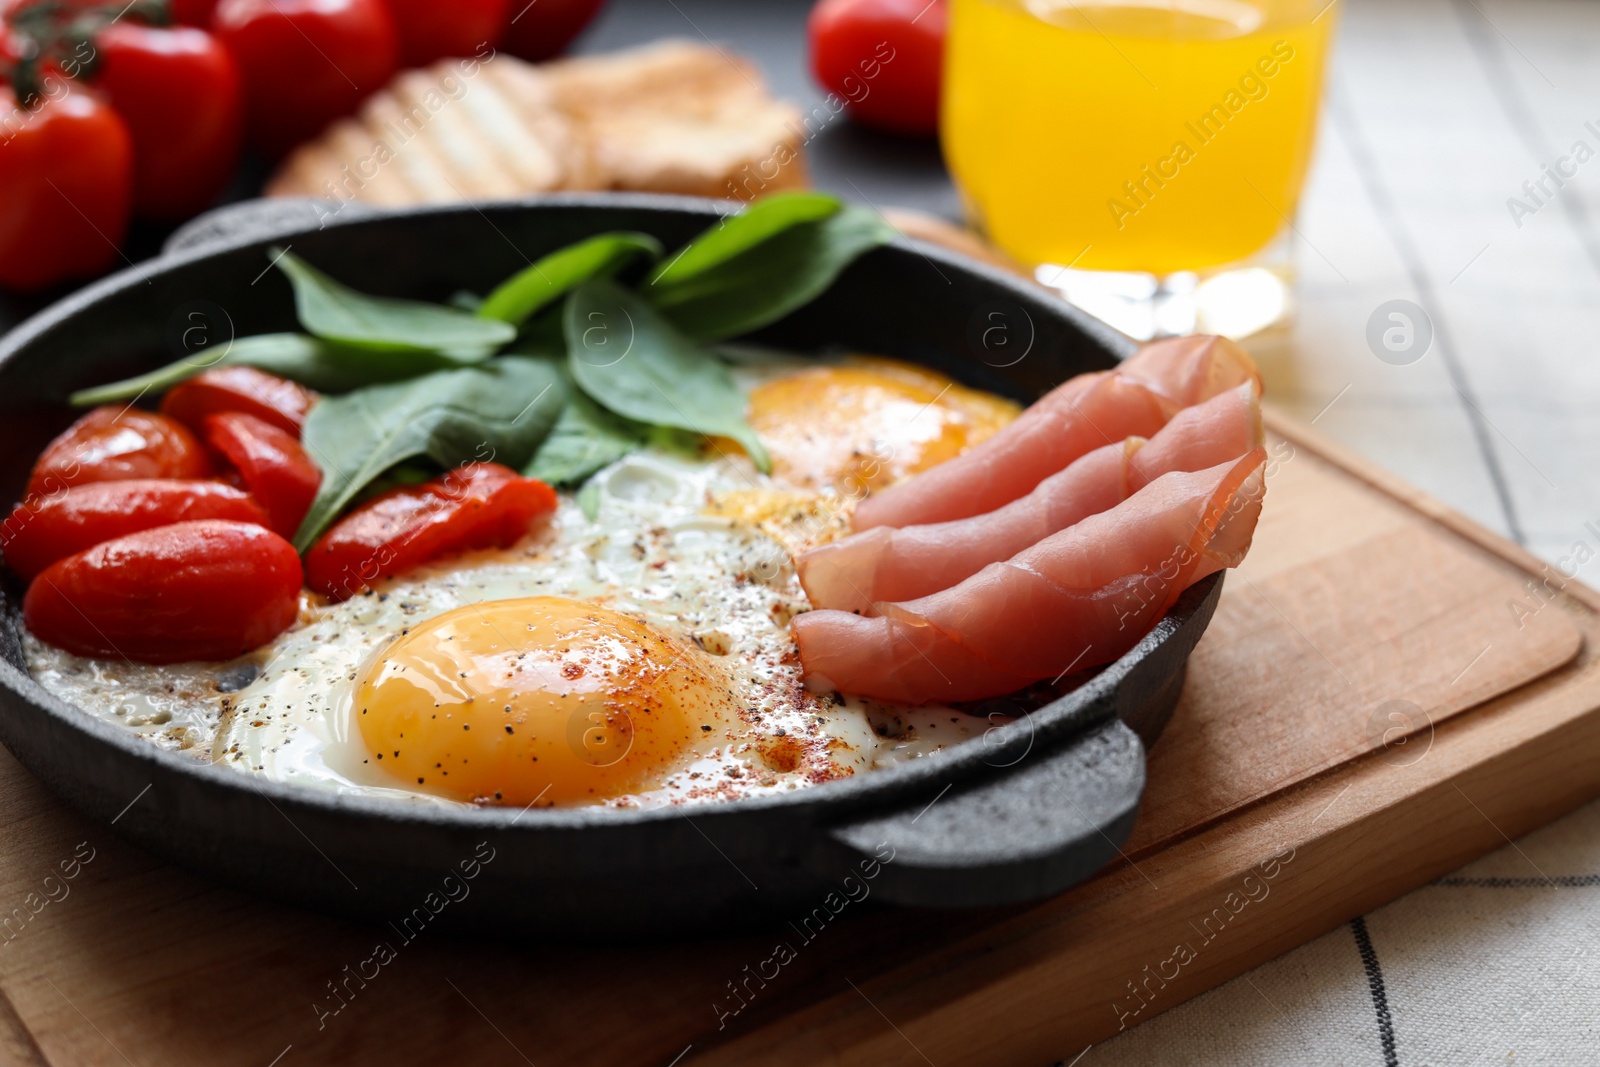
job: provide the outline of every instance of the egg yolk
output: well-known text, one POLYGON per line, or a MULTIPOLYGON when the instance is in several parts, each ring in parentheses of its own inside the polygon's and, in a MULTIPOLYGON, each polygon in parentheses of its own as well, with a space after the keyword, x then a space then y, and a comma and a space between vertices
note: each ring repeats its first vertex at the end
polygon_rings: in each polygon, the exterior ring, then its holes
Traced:
POLYGON ((724 732, 728 690, 697 650, 680 645, 638 619, 594 605, 551 596, 471 604, 445 613, 409 631, 363 669, 357 680, 353 713, 373 761, 410 788, 470 801, 523 805, 597 802, 653 787, 724 732))
POLYGON ((939 373, 897 361, 872 357, 855 357, 841 365, 813 367, 762 384, 750 392, 748 420, 773 457, 775 475, 794 486, 817 489, 830 485, 848 494, 860 496, 952 458, 985 439, 1016 417, 1019 408, 1009 401, 958 385, 939 373))

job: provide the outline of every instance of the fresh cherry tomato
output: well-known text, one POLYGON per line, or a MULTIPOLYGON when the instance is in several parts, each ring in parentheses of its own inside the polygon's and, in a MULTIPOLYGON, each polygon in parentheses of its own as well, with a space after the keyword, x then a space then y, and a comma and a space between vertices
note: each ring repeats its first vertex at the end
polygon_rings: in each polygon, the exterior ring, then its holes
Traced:
POLYGON ((118 259, 118 246, 127 228, 133 169, 131 140, 125 122, 91 90, 54 72, 46 72, 31 108, 21 106, 12 87, 0 87, 0 264, 0 285, 19 290, 41 289, 69 279, 91 277, 102 272, 118 259))
POLYGON ((143 217, 171 222, 187 218, 210 206, 228 183, 237 164, 242 139, 243 103, 239 73, 233 58, 215 37, 203 30, 187 26, 160 28, 123 20, 105 26, 93 36, 97 56, 91 77, 129 127, 134 147, 134 213, 143 217))
POLYGON ((238 471, 248 492, 268 512, 270 528, 286 537, 292 537, 307 513, 320 485, 322 474, 295 438, 282 430, 254 416, 240 412, 225 412, 203 417, 202 434, 209 445, 224 456, 238 471))
POLYGON ((268 526, 268 516, 247 493, 219 482, 202 480, 139 479, 80 485, 46 497, 35 498, 18 505, 0 527, 0 543, 7 564, 21 577, 29 580, 56 561, 106 541, 165 525, 203 519, 225 519, 268 526))
POLYGON ((402 66, 421 67, 445 57, 478 55, 497 45, 510 15, 511 0, 456 0, 448 4, 433 0, 385 0, 397 26, 402 66))
POLYGON ((394 22, 382 0, 221 0, 213 15, 212 28, 238 61, 244 79, 248 134, 251 144, 262 154, 275 159, 296 144, 320 132, 330 121, 352 113, 361 101, 388 82, 398 67, 398 41, 394 22))
POLYGON ((297 618, 302 572, 298 555, 287 541, 259 525, 221 520, 203 520, 163 526, 108 541, 53 563, 31 583, 24 599, 24 622, 37 638, 76 655, 157 663, 229 659, 261 646, 286 629, 297 618))
POLYGON ((494 463, 473 463, 421 485, 396 488, 360 506, 335 525, 306 554, 308 586, 338 601, 348 598, 380 578, 404 572, 434 558, 473 549, 510 546, 522 537, 535 519, 556 507, 557 494, 547 485, 494 463))
POLYGON ((510 0, 508 11, 509 21, 500 40, 502 48, 513 55, 538 62, 558 55, 593 19, 604 5, 604 0, 510 0))
POLYGON ((812 72, 818 83, 843 99, 850 114, 866 125, 901 134, 923 136, 937 133, 944 44, 948 14, 945 0, 820 0, 812 10, 808 24, 812 72))
POLYGON ((92 482, 158 478, 188 479, 209 477, 214 469, 202 445, 188 429, 168 416, 112 405, 96 408, 80 418, 46 447, 34 466, 25 497, 40 497, 73 486, 92 482))
POLYGON ((173 387, 162 400, 160 411, 197 430, 204 416, 220 412, 235 411, 250 414, 298 438, 310 407, 317 395, 299 384, 247 366, 237 365, 211 368, 173 387))
POLYGON ((169 0, 169 13, 173 22, 182 25, 204 28, 209 26, 217 0, 169 0))

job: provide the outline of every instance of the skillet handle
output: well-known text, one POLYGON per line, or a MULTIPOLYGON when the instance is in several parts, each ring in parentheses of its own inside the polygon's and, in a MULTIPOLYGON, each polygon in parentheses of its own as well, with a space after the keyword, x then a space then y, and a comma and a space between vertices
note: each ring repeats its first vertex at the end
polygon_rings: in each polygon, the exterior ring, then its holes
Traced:
POLYGON ((871 871, 871 894, 897 904, 930 907, 984 907, 1027 901, 1052 895, 1090 876, 1112 858, 1131 830, 1145 781, 1144 747, 1136 733, 1119 719, 1112 719, 1047 752, 1033 752, 1004 773, 953 786, 900 808, 829 828, 818 864, 832 880, 871 871))

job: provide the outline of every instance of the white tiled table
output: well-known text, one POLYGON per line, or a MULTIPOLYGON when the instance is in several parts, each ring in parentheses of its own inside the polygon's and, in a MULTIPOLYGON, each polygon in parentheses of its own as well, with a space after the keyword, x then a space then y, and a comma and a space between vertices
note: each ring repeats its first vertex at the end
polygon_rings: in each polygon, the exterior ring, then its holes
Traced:
MULTIPOLYGON (((1272 399, 1298 417, 1554 563, 1584 541, 1595 557, 1577 569, 1578 580, 1600 586, 1600 512, 1600 24, 1600 5, 1566 0, 1354 0, 1343 12, 1316 161, 1298 223, 1298 314, 1287 335, 1256 344, 1272 399), (1412 366, 1392 366, 1375 358, 1365 340, 1367 320, 1377 306, 1396 297, 1421 304, 1436 327, 1433 348, 1412 366), (1517 225, 1506 202, 1581 139, 1596 153, 1554 199, 1517 225)), ((1082 1055, 1081 1067, 1146 1064, 1600 1064, 1600 805, 1595 805, 1082 1055)))

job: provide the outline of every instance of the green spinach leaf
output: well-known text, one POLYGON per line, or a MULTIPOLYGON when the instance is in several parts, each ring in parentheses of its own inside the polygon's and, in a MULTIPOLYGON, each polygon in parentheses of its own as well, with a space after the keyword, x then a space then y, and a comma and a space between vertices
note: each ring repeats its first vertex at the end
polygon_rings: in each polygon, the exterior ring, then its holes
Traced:
POLYGON ((680 334, 637 295, 602 279, 580 285, 567 300, 565 324, 569 370, 581 390, 610 412, 648 425, 676 427, 707 435, 722 435, 738 441, 763 473, 771 470, 771 459, 744 417, 746 398, 734 384, 727 367, 716 354, 680 334))
POLYGON ((551 304, 580 284, 593 278, 610 277, 637 257, 659 258, 663 248, 656 239, 643 233, 616 232, 602 234, 550 253, 498 286, 476 310, 479 316, 519 326, 537 311, 551 304))
POLYGON ((683 249, 653 272, 644 288, 682 283, 719 265, 795 225, 831 217, 841 210, 843 204, 834 196, 813 192, 790 192, 776 194, 756 201, 739 213, 730 215, 685 245, 683 249))
POLYGON ((200 350, 197 354, 142 375, 76 392, 68 398, 72 406, 85 407, 157 395, 211 367, 246 364, 323 392, 339 393, 370 384, 402 380, 430 372, 463 365, 457 357, 443 352, 403 351, 382 352, 340 345, 302 334, 282 333, 250 336, 200 350))
POLYGON ((597 404, 580 391, 573 390, 565 409, 524 473, 556 486, 574 485, 582 482, 604 467, 639 448, 646 439, 646 428, 611 413, 597 404))
POLYGON ((425 455, 447 469, 469 461, 493 461, 519 469, 528 462, 557 419, 566 402, 566 379, 557 360, 509 355, 479 366, 432 373, 403 382, 366 387, 339 397, 326 398, 313 407, 303 431, 303 444, 324 475, 321 487, 294 540, 298 549, 304 553, 362 488, 402 461, 425 455))
POLYGON ((297 312, 303 327, 314 336, 348 345, 381 350, 454 350, 487 358, 495 348, 515 338, 514 326, 455 308, 416 301, 368 296, 341 284, 287 251, 274 250, 275 263, 289 278, 294 288, 297 312))
POLYGON ((744 334, 776 321, 821 295, 847 266, 864 253, 897 237, 897 232, 876 213, 848 205, 827 218, 796 223, 692 276, 649 286, 645 291, 655 307, 681 331, 697 340, 719 340, 744 334))

